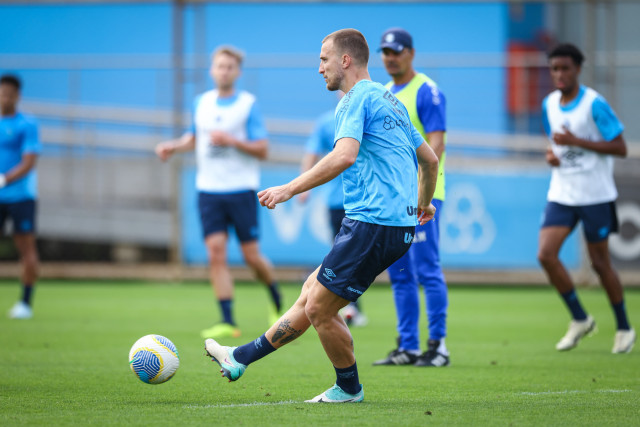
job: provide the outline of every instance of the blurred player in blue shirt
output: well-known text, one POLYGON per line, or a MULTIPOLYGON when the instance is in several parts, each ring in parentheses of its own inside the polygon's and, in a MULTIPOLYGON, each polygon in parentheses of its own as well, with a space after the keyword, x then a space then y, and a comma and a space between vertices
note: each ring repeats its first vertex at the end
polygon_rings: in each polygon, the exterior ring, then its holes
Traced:
POLYGON ((398 348, 391 351, 386 358, 376 361, 373 365, 409 365, 433 367, 449 366, 449 353, 445 344, 448 301, 448 291, 440 263, 439 244, 439 219, 445 196, 445 187, 446 99, 434 81, 425 75, 414 70, 412 62, 415 54, 411 35, 402 28, 391 28, 382 35, 380 47, 383 62, 392 79, 386 86, 407 108, 411 121, 439 158, 438 180, 432 202, 437 210, 433 220, 416 228, 416 236, 408 253, 390 267, 388 273, 391 281, 397 316, 398 348), (429 333, 426 352, 420 353, 419 324, 420 315, 419 284, 424 287, 429 333))
MULTIPOLYGON (((313 132, 307 142, 306 149, 306 153, 302 160, 301 167, 301 173, 305 172, 315 165, 321 158, 332 150, 334 145, 335 127, 335 110, 331 110, 321 115, 317 122, 313 132)), ((333 239, 339 233, 345 214, 343 201, 344 197, 342 177, 340 175, 326 184, 328 192, 327 201, 329 212, 333 239)), ((355 301, 348 304, 341 312, 348 326, 365 326, 368 322, 366 315, 362 312, 359 301, 355 301)), ((305 203, 309 196, 309 191, 298 195, 299 202, 305 203)), ((338 91, 341 99, 343 93, 338 91)))
POLYGON ((258 193, 260 203, 270 209, 296 195, 327 182, 342 173, 346 216, 332 248, 318 268, 308 277, 296 302, 267 332, 255 340, 237 348, 222 346, 212 339, 205 341, 206 352, 220 365, 223 376, 236 381, 249 365, 299 337, 313 324, 325 351, 335 370, 336 384, 307 403, 323 402, 334 403, 361 402, 365 396, 359 380, 352 335, 338 311, 352 301, 356 301, 368 288, 376 277, 409 249, 414 236, 416 224, 428 222, 436 212, 431 201, 437 177, 438 158, 411 124, 408 113, 403 104, 381 85, 371 81, 368 70, 369 48, 363 35, 355 29, 338 30, 324 38, 322 45, 319 69, 330 91, 341 90, 346 93, 336 108, 336 125, 334 149, 311 169, 285 185, 269 188, 258 193))
POLYGON ((3 75, 0 80, 0 229, 4 230, 5 222, 9 219, 12 224, 14 243, 19 253, 22 266, 21 280, 22 284, 22 299, 15 304, 9 312, 9 318, 27 319, 32 317, 31 299, 38 268, 38 256, 35 237, 36 223, 37 178, 35 168, 38 156, 41 151, 41 146, 35 121, 17 110, 21 88, 21 82, 17 77, 10 75, 3 75))
POLYGON ((612 353, 628 353, 632 348, 637 335, 627 319, 621 282, 611 263, 608 245, 609 234, 619 231, 615 203, 618 195, 613 176, 613 156, 626 156, 627 150, 623 134, 624 127, 604 98, 593 89, 580 85, 578 79, 584 57, 578 48, 570 44, 560 44, 549 53, 550 74, 556 90, 545 98, 542 105, 544 126, 550 144, 547 149, 546 160, 552 168, 551 180, 539 240, 538 258, 550 281, 563 298, 572 317, 567 333, 556 345, 556 350, 565 351, 576 347, 581 339, 595 330, 595 321, 582 307, 569 274, 563 265, 558 255, 564 242, 578 223, 582 223, 591 265, 607 293, 616 319, 617 327, 612 353))

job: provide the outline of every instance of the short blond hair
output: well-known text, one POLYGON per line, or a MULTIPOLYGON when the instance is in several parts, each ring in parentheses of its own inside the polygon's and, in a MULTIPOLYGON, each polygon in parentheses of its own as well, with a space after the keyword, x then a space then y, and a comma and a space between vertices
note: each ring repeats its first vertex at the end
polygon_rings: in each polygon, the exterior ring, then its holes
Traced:
POLYGON ((369 49, 368 44, 363 34, 359 30, 349 28, 336 31, 326 36, 322 42, 323 44, 329 40, 333 40, 334 46, 339 55, 348 54, 355 62, 361 66, 365 66, 368 64, 369 56, 369 49))
POLYGON ((236 59, 240 67, 243 63, 244 57, 244 53, 239 49, 234 46, 230 45, 223 45, 216 48, 212 54, 211 58, 213 60, 218 56, 223 54, 228 55, 236 59))

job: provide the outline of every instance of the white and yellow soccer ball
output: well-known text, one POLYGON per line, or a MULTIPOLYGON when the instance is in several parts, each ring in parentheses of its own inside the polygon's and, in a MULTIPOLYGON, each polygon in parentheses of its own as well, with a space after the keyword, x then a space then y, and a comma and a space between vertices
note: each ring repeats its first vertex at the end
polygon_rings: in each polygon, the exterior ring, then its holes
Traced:
POLYGON ((158 384, 166 382, 173 377, 179 366, 179 357, 177 348, 169 339, 160 335, 153 334, 144 336, 136 341, 132 347, 129 354, 129 363, 131 369, 141 381, 150 384, 158 384))

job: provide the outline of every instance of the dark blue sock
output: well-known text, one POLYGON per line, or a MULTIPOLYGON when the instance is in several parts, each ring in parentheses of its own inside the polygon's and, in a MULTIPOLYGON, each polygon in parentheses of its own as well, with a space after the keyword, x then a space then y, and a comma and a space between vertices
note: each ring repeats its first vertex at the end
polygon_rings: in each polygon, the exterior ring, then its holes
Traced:
POLYGON ((272 282, 268 287, 269 290, 273 301, 276 307, 277 312, 280 313, 281 311, 281 295, 279 291, 278 283, 276 282, 272 282))
POLYGON ((579 301, 576 293, 575 289, 561 295, 570 311, 574 319, 579 321, 587 319, 587 315, 583 309, 579 301))
POLYGON ((276 350, 263 334, 263 335, 253 341, 241 346, 237 347, 234 351, 233 355, 236 361, 245 365, 252 363, 266 356, 276 350))
POLYGON ((337 378, 336 383, 342 390, 350 394, 357 394, 361 390, 361 386, 359 382, 359 378, 357 368, 357 363, 354 363, 353 365, 347 368, 339 369, 341 368, 335 368, 337 378))
POLYGON ((230 299, 228 300, 219 300, 219 303, 222 315, 223 320, 221 320, 225 323, 228 323, 232 325, 235 325, 232 315, 232 300, 230 299))
POLYGON ((31 299, 33 290, 33 286, 30 284, 23 284, 22 288, 23 292, 22 301, 26 304, 30 306, 31 304, 31 299))
POLYGON ((613 308, 617 323, 617 330, 629 330, 630 326, 627 318, 625 305, 624 300, 617 304, 612 304, 612 308, 613 308))

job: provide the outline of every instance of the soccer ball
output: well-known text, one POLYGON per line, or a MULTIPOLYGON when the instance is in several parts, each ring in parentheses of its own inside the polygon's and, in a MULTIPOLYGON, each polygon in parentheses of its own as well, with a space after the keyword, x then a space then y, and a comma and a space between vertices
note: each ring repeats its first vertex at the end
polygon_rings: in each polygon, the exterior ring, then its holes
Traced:
POLYGON ((173 377, 179 366, 179 357, 177 347, 167 338, 160 335, 151 334, 144 336, 136 341, 132 347, 129 354, 129 362, 131 369, 141 381, 150 384, 158 384, 166 382, 173 377))

